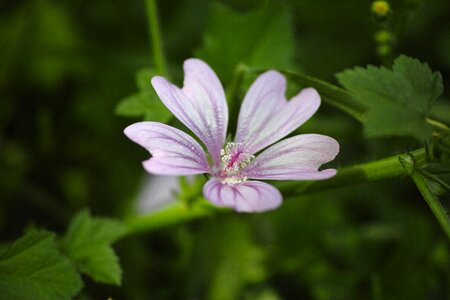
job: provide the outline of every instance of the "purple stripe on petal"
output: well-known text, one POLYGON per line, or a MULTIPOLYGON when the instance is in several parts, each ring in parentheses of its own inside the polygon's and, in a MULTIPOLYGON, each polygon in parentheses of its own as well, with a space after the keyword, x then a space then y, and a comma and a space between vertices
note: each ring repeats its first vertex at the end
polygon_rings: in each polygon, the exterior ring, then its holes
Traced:
POLYGON ((310 118, 317 110, 320 105, 320 97, 316 90, 312 88, 308 88, 303 90, 289 101, 285 99, 286 81, 283 75, 275 71, 268 71, 259 76, 250 88, 245 97, 240 111, 235 142, 244 143, 249 152, 254 153, 274 143, 287 135, 296 129, 310 118))
POLYGON ((336 169, 318 170, 321 165, 333 160, 339 152, 339 145, 336 140, 327 136, 316 134, 306 134, 292 137, 284 140, 270 147, 257 156, 247 168, 243 170, 243 174, 248 177, 255 179, 278 180, 314 180, 330 178, 336 174, 336 169))
POLYGON ((153 155, 150 159, 143 162, 144 168, 150 173, 160 175, 185 175, 206 173, 209 172, 209 168, 206 155, 199 143, 190 136, 178 129, 158 122, 141 122, 130 125, 126 128, 124 132, 130 139, 148 150, 153 155))
POLYGON ((239 212, 261 212, 274 209, 280 206, 282 201, 282 195, 276 188, 269 184, 258 181, 249 181, 239 184, 232 185, 222 184, 222 182, 216 178, 212 178, 203 186, 203 191, 204 197, 214 204, 220 206, 232 208, 239 212))
POLYGON ((225 140, 228 121, 228 110, 223 88, 219 80, 213 70, 205 63, 198 59, 187 59, 184 64, 184 70, 185 76, 183 89, 181 89, 167 81, 165 78, 158 76, 152 78, 152 84, 160 98, 166 106, 178 119, 198 136, 206 146, 214 161, 216 166, 220 166, 220 152, 225 140))

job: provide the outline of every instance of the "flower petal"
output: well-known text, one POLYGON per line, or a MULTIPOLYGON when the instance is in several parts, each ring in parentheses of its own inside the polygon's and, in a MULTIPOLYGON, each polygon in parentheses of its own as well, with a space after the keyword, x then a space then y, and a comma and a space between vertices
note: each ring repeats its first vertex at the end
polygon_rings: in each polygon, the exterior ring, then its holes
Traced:
POLYGON ((228 109, 223 88, 219 80, 213 70, 204 62, 198 59, 187 59, 184 64, 184 70, 185 76, 183 89, 181 89, 167 81, 166 79, 160 76, 156 76, 152 78, 152 84, 158 95, 169 110, 185 125, 197 135, 207 148, 217 166, 220 165, 220 152, 225 140, 228 121, 228 109))
POLYGON ((206 155, 199 143, 182 131, 170 126, 156 122, 141 122, 130 125, 123 131, 128 138, 145 148, 152 154, 151 158, 143 162, 144 168, 150 173, 160 175, 180 175, 199 174, 209 172, 209 168, 206 155))
POLYGON ((255 179, 278 180, 312 180, 325 179, 333 176, 337 173, 335 169, 329 169, 318 171, 318 169, 321 165, 334 159, 339 151, 339 145, 337 141, 330 137, 317 134, 306 134, 292 137, 284 140, 270 147, 257 156, 256 158, 243 172, 247 177, 255 179))
POLYGON ((282 200, 282 196, 278 189, 269 184, 258 181, 249 181, 239 184, 232 185, 224 184, 216 178, 212 178, 203 186, 203 193, 206 199, 219 206, 230 207, 239 212, 261 212, 274 209, 280 206, 282 200))
POLYGON ((250 88, 245 97, 240 111, 235 142, 244 144, 248 152, 255 153, 284 137, 296 129, 310 118, 317 110, 320 105, 320 97, 316 90, 312 88, 303 89, 298 95, 287 101, 285 97, 286 85, 286 81, 283 75, 275 71, 268 71, 259 76, 250 88))

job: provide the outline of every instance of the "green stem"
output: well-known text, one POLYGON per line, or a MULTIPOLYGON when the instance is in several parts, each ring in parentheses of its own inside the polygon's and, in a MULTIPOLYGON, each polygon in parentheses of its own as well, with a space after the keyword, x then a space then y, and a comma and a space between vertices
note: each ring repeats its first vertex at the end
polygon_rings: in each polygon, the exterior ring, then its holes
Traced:
POLYGON ((128 218, 125 222, 127 229, 126 236, 149 232, 158 229, 163 228, 182 223, 211 216, 223 211, 224 212, 230 210, 221 209, 211 205, 199 196, 199 198, 191 205, 189 205, 185 202, 177 201, 165 208, 152 214, 137 217, 135 216, 128 218))
MULTIPOLYGON (((286 77, 294 82, 298 83, 304 87, 312 87, 318 90, 324 102, 325 102, 343 111, 360 122, 364 122, 365 118, 365 108, 358 102, 354 100, 349 92, 339 87, 316 78, 292 71, 281 71, 286 77)), ((249 69, 253 72, 260 73, 266 71, 265 69, 249 69)))
MULTIPOLYGON (((277 185, 286 198, 310 193, 323 191, 335 188, 362 183, 387 179, 409 174, 409 172, 401 161, 413 159, 419 165, 426 162, 427 157, 425 148, 422 148, 414 151, 393 156, 383 159, 353 166, 347 167, 339 170, 336 176, 329 180, 308 182, 298 188, 298 183, 292 182, 277 185)), ((191 205, 187 205, 186 202, 178 201, 166 208, 152 214, 138 217, 134 216, 125 221, 128 228, 128 235, 146 232, 182 223, 189 221, 209 217, 221 213, 232 212, 232 210, 215 207, 210 204, 199 195, 191 205)), ((199 188, 199 193, 201 193, 201 189, 199 188)))
POLYGON ((337 175, 327 180, 321 181, 309 181, 304 184, 299 186, 297 182, 285 182, 277 184, 278 187, 285 197, 294 196, 301 194, 310 193, 361 183, 370 182, 407 175, 409 171, 405 169, 404 163, 401 161, 413 159, 418 164, 424 164, 427 159, 426 149, 421 148, 420 149, 410 152, 397 155, 382 159, 348 167, 338 170, 337 175))
POLYGON ((427 119, 426 117, 426 122, 431 125, 444 130, 446 131, 450 131, 450 127, 445 124, 444 123, 434 119, 428 117, 427 119))
POLYGON ((245 72, 249 69, 245 65, 240 63, 236 66, 233 77, 226 91, 226 98, 228 103, 229 111, 229 127, 227 132, 234 133, 236 129, 237 120, 239 113, 240 106, 239 91, 239 86, 240 88, 245 72))
MULTIPOLYGON (((316 78, 292 71, 283 70, 282 73, 286 75, 287 78, 305 87, 312 87, 318 90, 324 102, 341 110, 349 115, 361 123, 365 123, 365 116, 366 108, 357 101, 353 99, 352 95, 347 91, 340 87, 321 80, 316 78)), ((426 122, 431 125, 442 130, 450 131, 450 127, 444 123, 435 119, 429 117, 426 118, 426 122)), ((252 68, 247 70, 259 73, 266 71, 265 69, 252 68)))
POLYGON ((423 197, 440 224, 445 233, 450 240, 450 223, 448 217, 436 196, 432 192, 424 176, 421 172, 417 171, 412 174, 412 178, 423 197))
POLYGON ((324 102, 325 102, 343 111, 351 116, 360 122, 364 122, 365 118, 365 108, 358 102, 354 100, 350 93, 343 89, 339 87, 324 81, 303 74, 290 71, 283 71, 284 74, 290 79, 300 84, 305 87, 312 87, 318 90, 324 102))
POLYGON ((167 75, 167 70, 163 52, 162 42, 160 34, 160 31, 155 0, 145 0, 149 29, 150 38, 152 46, 152 50, 153 58, 157 71, 162 74, 167 75))

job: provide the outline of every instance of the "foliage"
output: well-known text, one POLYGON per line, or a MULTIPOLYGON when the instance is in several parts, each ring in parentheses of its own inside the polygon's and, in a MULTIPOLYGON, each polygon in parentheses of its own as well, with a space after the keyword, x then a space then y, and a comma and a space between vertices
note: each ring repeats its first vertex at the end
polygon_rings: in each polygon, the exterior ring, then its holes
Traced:
POLYGON ((145 120, 151 121, 166 122, 172 117, 172 115, 159 99, 150 84, 150 78, 158 74, 156 72, 150 69, 142 69, 136 72, 136 84, 140 91, 123 99, 116 107, 116 112, 118 115, 130 117, 141 117, 145 120))
POLYGON ((367 106, 368 110, 365 125, 365 134, 369 137, 400 135, 410 135, 420 140, 424 140, 429 137, 433 129, 431 125, 426 123, 431 107, 443 91, 442 77, 439 73, 431 71, 428 65, 406 56, 400 56, 393 62, 392 71, 382 67, 369 66, 365 69, 359 67, 339 73, 337 76, 341 84, 347 89, 354 94, 355 98, 367 106))
POLYGON ((68 259, 61 255, 57 247, 54 233, 43 231, 30 231, 30 232, 3 251, 0 255, 0 293, 4 299, 70 299, 81 289, 82 285, 81 280, 74 267, 68 259))
POLYGON ((196 51, 197 56, 208 62, 213 69, 217 70, 222 79, 226 83, 230 81, 237 65, 241 63, 252 67, 271 68, 288 68, 292 62, 294 48, 290 14, 288 8, 284 5, 267 4, 254 11, 243 14, 236 12, 221 4, 213 4, 211 10, 208 24, 204 34, 203 46, 196 51))
POLYGON ((82 211, 75 216, 71 222, 67 231, 62 241, 62 249, 65 255, 76 265, 80 272, 88 275, 96 281, 112 284, 120 285, 121 281, 122 271, 117 257, 110 244, 114 242, 124 234, 125 229, 123 225, 117 221, 111 219, 101 218, 92 218, 87 211, 82 211))

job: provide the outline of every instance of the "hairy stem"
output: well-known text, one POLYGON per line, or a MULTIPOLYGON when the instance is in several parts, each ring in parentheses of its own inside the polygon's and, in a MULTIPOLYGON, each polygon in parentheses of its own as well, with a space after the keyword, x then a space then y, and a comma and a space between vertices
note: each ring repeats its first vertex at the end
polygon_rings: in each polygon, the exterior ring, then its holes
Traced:
POLYGON ((433 213, 447 236, 450 240, 450 224, 449 219, 445 212, 445 211, 437 198, 432 191, 427 181, 422 173, 417 171, 412 174, 412 178, 416 185, 418 189, 427 203, 433 213))
POLYGON ((438 128, 442 129, 446 131, 450 131, 450 127, 445 124, 442 122, 428 117, 427 119, 426 117, 426 122, 431 125, 437 128, 438 128))
POLYGON ((162 42, 161 38, 156 5, 155 0, 145 0, 146 9, 148 21, 149 31, 152 49, 153 58, 157 72, 167 76, 167 71, 166 64, 163 52, 162 42))
MULTIPOLYGON (((402 161, 414 160, 418 165, 426 163, 427 159, 426 151, 423 147, 414 151, 393 156, 379 160, 343 168, 339 170, 336 176, 328 180, 307 182, 300 186, 295 182, 281 183, 277 185, 284 195, 285 198, 333 189, 350 185, 388 179, 410 174, 410 170, 406 167, 402 161)), ((198 189, 198 194, 195 200, 189 205, 182 201, 178 201, 166 208, 152 214, 138 217, 134 216, 129 218, 126 222, 128 229, 128 235, 147 232, 197 219, 209 217, 221 213, 231 212, 233 210, 214 207, 201 197, 201 189, 198 189)))
POLYGON ((247 71, 247 67, 243 64, 238 64, 235 69, 233 77, 226 91, 226 98, 228 103, 229 111, 229 127, 227 131, 231 133, 235 133, 237 124, 237 120, 239 113, 240 104, 239 93, 239 87, 240 87, 246 71, 247 71))

